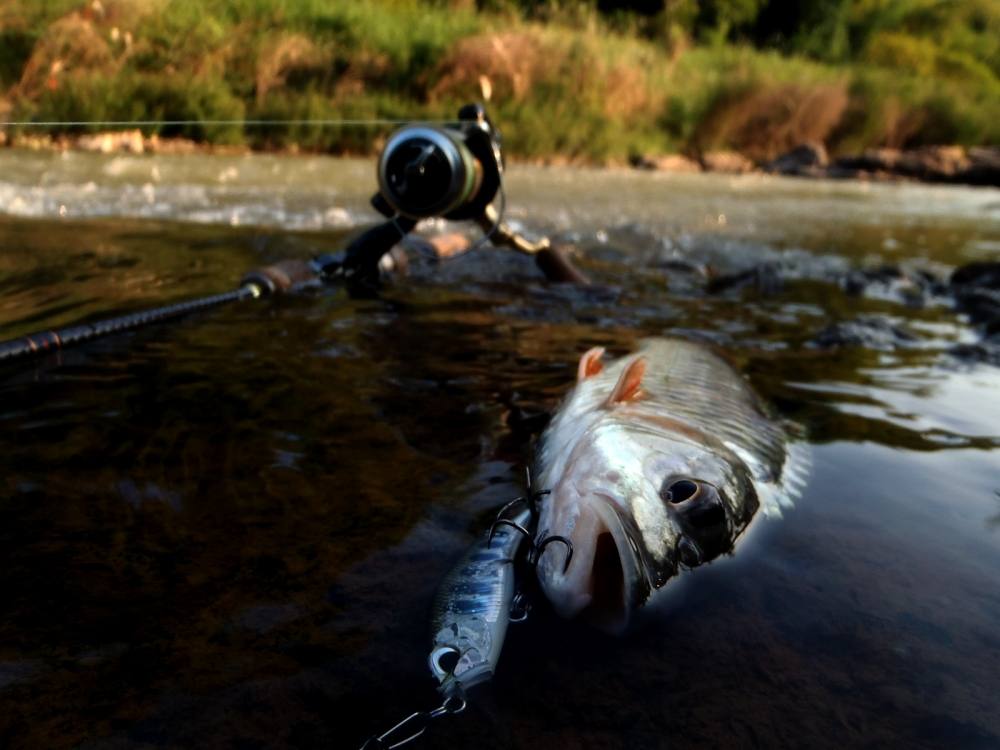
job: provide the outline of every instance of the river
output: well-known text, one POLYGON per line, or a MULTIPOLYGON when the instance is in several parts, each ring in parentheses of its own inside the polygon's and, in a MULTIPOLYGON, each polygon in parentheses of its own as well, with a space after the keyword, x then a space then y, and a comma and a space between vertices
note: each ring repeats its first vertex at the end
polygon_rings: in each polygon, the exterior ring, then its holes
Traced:
MULTIPOLYGON (((671 335, 707 341, 725 352, 781 415, 805 428, 813 467, 802 497, 779 518, 758 518, 733 555, 692 571, 672 598, 623 639, 604 636, 538 609, 526 624, 512 627, 498 673, 460 716, 437 722, 414 748, 1000 747, 1000 368, 954 354, 979 335, 935 282, 957 266, 1000 253, 1000 190, 514 166, 507 181, 508 219, 529 235, 548 234, 577 248, 576 262, 596 283, 586 290, 545 283, 529 258, 484 248, 441 264, 415 256, 408 275, 391 279, 377 299, 348 299, 340 289, 239 303, 0 369, 0 745, 12 748, 351 748, 436 699, 426 666, 430 603, 439 580, 502 503, 518 495, 530 438, 510 416, 551 411, 573 381, 579 354, 595 344, 623 354, 645 335, 671 335), (860 322, 883 334, 831 349, 823 340, 831 325, 860 322)), ((375 185, 373 162, 302 156, 122 156, 20 152, 0 149, 0 339, 233 288, 245 271, 275 260, 333 251, 378 216, 367 204, 375 185)))

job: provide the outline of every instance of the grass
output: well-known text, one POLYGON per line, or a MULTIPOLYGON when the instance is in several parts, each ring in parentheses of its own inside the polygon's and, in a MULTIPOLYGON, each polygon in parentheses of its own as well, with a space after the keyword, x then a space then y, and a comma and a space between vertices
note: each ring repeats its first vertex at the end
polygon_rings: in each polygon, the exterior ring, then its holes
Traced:
MULTIPOLYGON (((950 35, 959 41, 945 47, 903 28, 880 27, 867 36, 853 59, 837 62, 754 48, 724 40, 721 33, 697 46, 672 27, 669 41, 643 35, 618 18, 613 28, 595 12, 565 3, 572 13, 549 4, 545 23, 529 19, 509 3, 493 3, 493 12, 477 12, 472 2, 437 0, 123 0, 7 0, 0 12, 0 118, 48 121, 397 118, 451 117, 461 103, 480 98, 483 76, 492 88, 491 112, 503 130, 509 153, 524 157, 562 157, 592 161, 623 161, 635 153, 698 152, 729 147, 763 160, 804 140, 823 141, 835 152, 872 146, 912 146, 933 143, 1000 144, 1000 82, 990 33, 963 37, 964 25, 950 35)), ((385 133, 373 128, 322 127, 307 124, 260 127, 242 125, 153 127, 148 131, 213 143, 243 143, 256 148, 295 148, 335 152, 369 152, 385 133)))

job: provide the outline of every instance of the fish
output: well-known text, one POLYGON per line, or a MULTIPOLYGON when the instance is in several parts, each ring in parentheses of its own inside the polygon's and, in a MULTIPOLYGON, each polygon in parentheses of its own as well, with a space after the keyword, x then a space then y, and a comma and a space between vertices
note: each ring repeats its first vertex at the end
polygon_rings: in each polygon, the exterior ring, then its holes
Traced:
POLYGON ((577 381, 543 433, 535 464, 538 486, 551 490, 538 519, 538 539, 561 535, 572 545, 550 545, 536 567, 542 591, 558 615, 582 619, 608 633, 626 632, 638 611, 683 570, 694 568, 730 552, 759 510, 771 516, 790 506, 804 484, 809 458, 802 442, 793 439, 788 424, 774 417, 746 380, 723 359, 704 345, 678 339, 646 339, 636 353, 605 364, 603 348, 593 348, 582 355, 577 368, 577 381))

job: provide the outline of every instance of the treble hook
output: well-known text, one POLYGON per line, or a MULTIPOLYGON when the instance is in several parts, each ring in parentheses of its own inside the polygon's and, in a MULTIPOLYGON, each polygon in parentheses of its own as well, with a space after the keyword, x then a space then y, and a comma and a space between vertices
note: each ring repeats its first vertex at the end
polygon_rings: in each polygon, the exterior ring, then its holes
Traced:
POLYGON ((518 591, 513 598, 509 611, 509 620, 513 623, 517 623, 525 621, 528 617, 531 608, 530 603, 523 591, 518 591))
POLYGON ((530 512, 532 521, 537 521, 539 514, 537 504, 540 498, 550 494, 550 490, 533 491, 530 468, 525 466, 525 478, 527 491, 526 495, 518 497, 506 503, 498 512, 496 518, 489 531, 489 545, 492 541, 498 526, 503 525, 511 526, 529 538, 531 534, 522 526, 504 517, 510 509, 522 503, 527 505, 530 512))
POLYGON ((527 562, 532 568, 536 568, 545 549, 548 545, 554 542, 562 543, 567 549, 567 555, 564 563, 563 574, 567 571, 573 556, 573 545, 569 539, 560 535, 551 535, 544 537, 539 543, 531 539, 531 534, 521 525, 510 519, 498 518, 490 528, 487 547, 490 547, 498 526, 509 526, 526 537, 530 540, 530 547, 527 557, 527 562))
POLYGON ((510 526, 529 539, 531 538, 531 533, 521 525, 511 519, 501 518, 497 518, 492 525, 489 532, 487 548, 489 548, 491 545, 497 529, 500 526, 510 526))
POLYGON ((541 490, 537 491, 533 490, 533 486, 530 466, 525 466, 525 483, 527 494, 525 500, 528 504, 533 519, 537 520, 538 516, 538 511, 537 504, 540 498, 545 496, 551 494, 551 490, 541 490))
POLYGON ((537 520, 538 516, 538 509, 537 504, 540 499, 545 496, 551 494, 551 490, 540 490, 536 491, 532 489, 532 480, 530 467, 525 466, 525 473, 526 495, 517 497, 504 505, 498 513, 497 517, 500 518, 511 508, 519 504, 523 503, 527 505, 530 511, 533 520, 537 520))
POLYGON ((533 544, 532 548, 529 553, 529 562, 533 568, 537 568, 538 564, 546 546, 553 542, 559 542, 566 546, 568 552, 564 563, 563 574, 567 573, 573 554, 573 546, 571 541, 564 536, 556 535, 549 535, 540 542, 533 544))

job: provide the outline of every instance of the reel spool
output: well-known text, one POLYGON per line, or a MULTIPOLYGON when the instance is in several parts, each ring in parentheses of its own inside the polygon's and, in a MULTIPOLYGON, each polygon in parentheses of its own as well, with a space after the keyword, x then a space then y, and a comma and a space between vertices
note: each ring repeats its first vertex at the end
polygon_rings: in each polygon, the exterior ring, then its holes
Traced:
POLYGON ((377 172, 380 195, 392 210, 405 217, 419 219, 439 216, 455 220, 480 217, 500 188, 502 165, 499 136, 479 105, 469 105, 460 110, 458 122, 452 127, 435 127, 427 125, 414 125, 403 127, 391 136, 380 157, 377 172))

